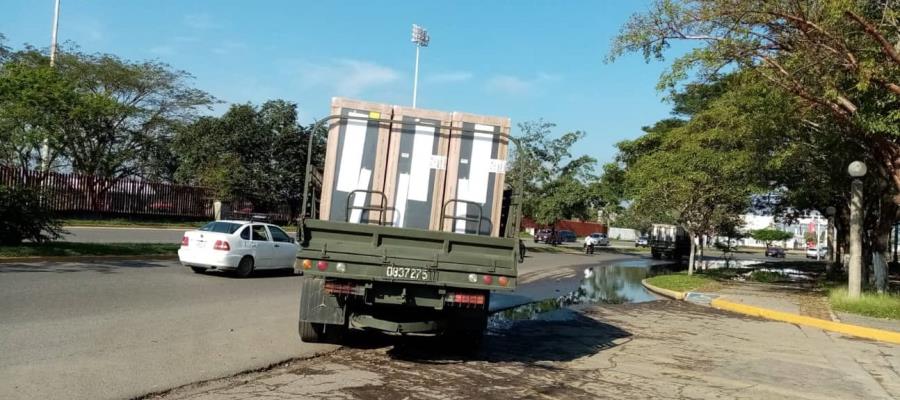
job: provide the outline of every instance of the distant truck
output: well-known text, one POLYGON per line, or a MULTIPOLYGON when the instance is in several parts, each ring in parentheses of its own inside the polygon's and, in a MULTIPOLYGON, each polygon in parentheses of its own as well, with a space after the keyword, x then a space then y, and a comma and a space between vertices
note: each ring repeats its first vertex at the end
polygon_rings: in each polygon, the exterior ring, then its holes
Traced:
POLYGON ((653 224, 648 237, 651 254, 654 259, 661 259, 663 258, 675 260, 679 260, 683 257, 689 255, 691 246, 689 236, 685 230, 679 226, 667 224, 653 224))
MULTIPOLYGON (((336 342, 347 329, 373 330, 397 334, 441 334, 453 337, 456 343, 474 349, 479 347, 487 322, 492 291, 513 291, 517 283, 517 265, 524 253, 518 236, 521 200, 513 194, 501 208, 503 217, 499 235, 473 234, 486 231, 481 226, 488 217, 482 217, 481 206, 474 204, 475 214, 452 212, 456 203, 474 203, 455 197, 442 199, 437 229, 408 228, 392 225, 386 216, 391 211, 388 206, 354 204, 353 193, 347 199, 344 220, 305 218, 299 227, 299 250, 294 270, 303 274, 300 296, 298 333, 304 342, 336 342), (379 217, 368 223, 352 223, 353 210, 360 210, 379 217), (453 230, 466 224, 477 225, 477 229, 453 230)), ((396 123, 373 114, 335 115, 329 118, 332 124, 368 124, 374 126, 396 123)), ((473 131, 463 127, 444 127, 451 135, 486 135, 479 124, 473 131)), ((355 190, 365 196, 385 197, 384 193, 374 190, 355 190)), ((502 132, 500 136, 509 140, 508 133, 502 132)), ((305 191, 315 189, 307 184, 305 191)), ((307 172, 312 167, 307 160, 307 172)))

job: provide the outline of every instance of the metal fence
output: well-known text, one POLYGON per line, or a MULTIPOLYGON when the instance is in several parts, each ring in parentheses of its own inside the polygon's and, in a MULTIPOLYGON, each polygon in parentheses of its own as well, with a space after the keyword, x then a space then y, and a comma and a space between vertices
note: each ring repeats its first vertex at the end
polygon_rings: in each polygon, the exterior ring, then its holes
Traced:
POLYGON ((51 208, 62 216, 147 217, 206 219, 212 218, 214 213, 213 207, 214 195, 212 190, 208 188, 153 182, 133 178, 109 179, 84 174, 34 171, 0 165, 0 185, 18 187, 30 187, 40 191, 42 198, 51 208))

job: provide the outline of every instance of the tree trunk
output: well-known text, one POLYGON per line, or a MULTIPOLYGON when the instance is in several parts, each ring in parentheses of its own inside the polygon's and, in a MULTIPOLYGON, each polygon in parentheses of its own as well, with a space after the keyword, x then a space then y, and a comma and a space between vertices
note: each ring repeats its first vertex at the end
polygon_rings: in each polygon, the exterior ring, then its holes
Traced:
POLYGON ((688 269, 688 276, 693 275, 694 269, 694 264, 696 248, 695 241, 695 235, 689 232, 690 246, 690 251, 688 269))
POLYGON ((705 235, 701 235, 700 240, 700 253, 699 257, 700 263, 704 270, 708 268, 704 261, 704 250, 706 243, 706 237, 705 235))

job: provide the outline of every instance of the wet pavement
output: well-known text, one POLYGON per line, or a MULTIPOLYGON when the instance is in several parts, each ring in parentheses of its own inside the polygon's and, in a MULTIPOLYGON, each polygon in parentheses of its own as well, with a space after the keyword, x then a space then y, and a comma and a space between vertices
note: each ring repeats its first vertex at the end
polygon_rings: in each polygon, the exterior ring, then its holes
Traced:
POLYGON ((171 399, 492 399, 697 398, 792 398, 889 399, 900 395, 900 346, 848 339, 807 328, 738 316, 684 302, 657 301, 640 303, 583 305, 579 312, 561 308, 550 312, 547 318, 514 320, 503 326, 491 326, 481 351, 471 356, 462 356, 437 337, 402 338, 354 334, 346 347, 321 357, 279 365, 271 369, 181 388, 156 398, 171 399))

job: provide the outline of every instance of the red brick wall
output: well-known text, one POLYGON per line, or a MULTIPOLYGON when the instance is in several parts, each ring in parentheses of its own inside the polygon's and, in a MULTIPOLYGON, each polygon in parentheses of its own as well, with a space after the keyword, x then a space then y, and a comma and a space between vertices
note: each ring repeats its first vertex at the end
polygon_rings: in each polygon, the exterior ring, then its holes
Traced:
MULTIPOLYGON (((608 233, 608 228, 606 225, 594 222, 590 222, 569 220, 561 220, 556 225, 556 230, 569 230, 575 232, 576 235, 580 237, 588 235, 595 232, 604 233, 608 233)), ((523 228, 533 228, 537 229, 541 228, 532 220, 528 218, 523 218, 522 224, 523 228)))

